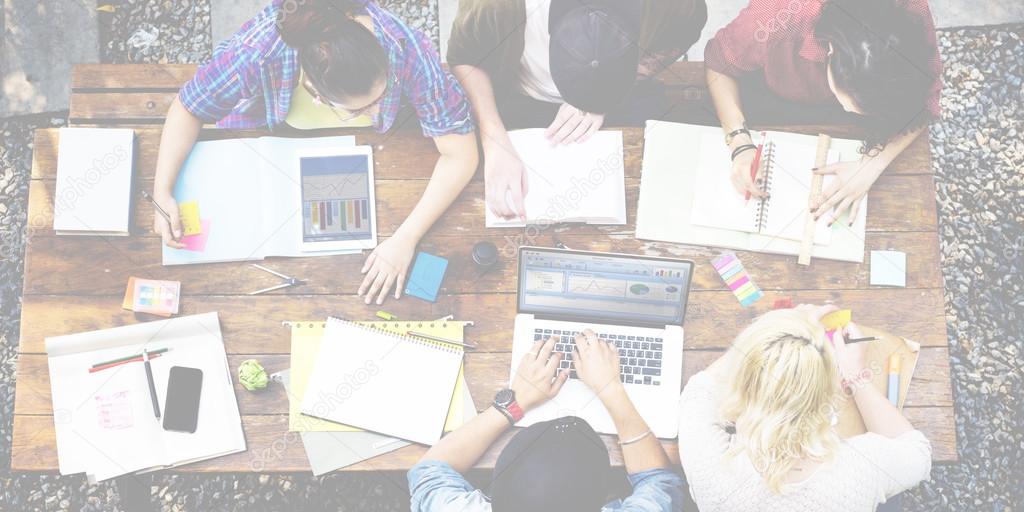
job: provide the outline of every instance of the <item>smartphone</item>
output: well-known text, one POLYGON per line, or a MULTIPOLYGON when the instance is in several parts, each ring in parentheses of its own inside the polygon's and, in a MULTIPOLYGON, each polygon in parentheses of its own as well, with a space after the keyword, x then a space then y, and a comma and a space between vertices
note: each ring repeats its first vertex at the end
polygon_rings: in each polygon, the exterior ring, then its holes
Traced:
POLYGON ((170 431, 194 433, 197 427, 197 423, 203 376, 200 369, 177 366, 170 368, 167 390, 164 405, 163 429, 170 431))

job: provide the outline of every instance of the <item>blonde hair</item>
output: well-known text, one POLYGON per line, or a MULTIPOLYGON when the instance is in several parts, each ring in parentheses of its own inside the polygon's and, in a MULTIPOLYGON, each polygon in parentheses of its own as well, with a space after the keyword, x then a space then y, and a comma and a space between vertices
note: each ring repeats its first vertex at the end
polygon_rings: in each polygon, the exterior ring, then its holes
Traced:
POLYGON ((732 348, 734 376, 721 409, 722 418, 735 424, 738 442, 729 451, 730 457, 744 452, 762 476, 771 492, 781 493, 783 479, 799 459, 829 461, 838 445, 838 438, 831 425, 838 382, 832 347, 827 341, 823 326, 808 310, 798 308, 773 311, 758 318, 736 338, 732 348))

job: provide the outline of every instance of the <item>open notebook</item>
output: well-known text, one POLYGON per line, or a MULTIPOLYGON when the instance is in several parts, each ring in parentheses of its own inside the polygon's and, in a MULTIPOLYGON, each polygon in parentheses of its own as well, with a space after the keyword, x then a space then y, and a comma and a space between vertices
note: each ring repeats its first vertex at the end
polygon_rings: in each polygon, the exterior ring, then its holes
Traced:
POLYGON ((440 439, 446 422, 462 364, 463 348, 458 345, 410 337, 342 320, 331 318, 327 323, 320 351, 302 402, 301 413, 418 443, 432 445, 440 439))
POLYGON ((168 468, 246 450, 246 445, 222 338, 217 313, 207 313, 84 333, 46 338, 60 474, 65 475, 85 472, 90 481, 100 481, 129 473, 168 468), (160 418, 155 418, 143 363, 134 362, 95 372, 88 371, 94 364, 141 353, 142 348, 153 351, 163 348, 170 349, 150 361, 161 411, 165 410, 168 375, 173 366, 197 368, 203 372, 197 427, 193 434, 163 430, 160 418))
MULTIPOLYGON (((751 198, 748 204, 729 182, 729 153, 722 141, 720 128, 649 120, 645 132, 645 143, 636 232, 636 238, 786 255, 799 255, 805 220, 809 213, 810 181, 818 137, 780 132, 766 132, 765 139, 771 146, 770 199, 763 203, 751 198)), ((822 221, 817 225, 812 251, 812 257, 853 262, 863 262, 867 209, 865 198, 851 227, 843 217, 829 229, 822 221)), ((829 161, 844 161, 859 158, 860 141, 832 138, 829 154, 829 161)))
MULTIPOLYGON (((527 225, 545 225, 555 223, 626 224, 625 191, 622 131, 598 131, 585 142, 553 146, 544 136, 543 128, 510 131, 509 137, 527 172, 528 191, 524 199, 526 222, 519 219, 504 220, 496 215, 486 207, 486 227, 521 227, 527 225)), ((506 201, 513 206, 510 194, 506 201)))
MULTIPOLYGON (((880 339, 868 342, 868 368, 871 373, 870 384, 880 390, 883 395, 887 395, 888 379, 887 366, 890 355, 898 353, 901 360, 899 388, 897 407, 902 411, 920 355, 920 344, 910 340, 883 332, 879 330, 861 326, 864 336, 875 336, 880 339)), ((852 397, 843 396, 838 405, 840 419, 836 429, 842 439, 861 434, 867 431, 860 413, 852 397)))
MULTIPOLYGON (((802 240, 810 195, 812 175, 816 153, 816 137, 776 132, 760 132, 755 143, 761 146, 760 166, 763 179, 760 188, 769 195, 764 199, 747 199, 736 192, 731 182, 728 165, 698 165, 691 221, 697 225, 752 233, 798 241, 802 240)), ((700 142, 700 156, 715 162, 729 162, 729 148, 722 143, 720 134, 703 133, 700 142)), ((816 224, 815 243, 827 246, 831 241, 831 230, 827 224, 828 216, 823 216, 816 224)), ((838 161, 839 151, 831 149, 828 158, 829 163, 838 161)), ((828 186, 832 178, 826 175, 823 188, 828 186)))

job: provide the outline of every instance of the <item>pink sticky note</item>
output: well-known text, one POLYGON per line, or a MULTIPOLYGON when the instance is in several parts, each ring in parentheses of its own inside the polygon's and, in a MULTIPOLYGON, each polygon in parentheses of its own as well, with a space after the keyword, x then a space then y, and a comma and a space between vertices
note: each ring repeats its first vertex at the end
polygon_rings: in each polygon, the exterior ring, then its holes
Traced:
POLYGON ((201 233, 183 237, 180 241, 185 245, 184 250, 187 250, 197 252, 203 252, 204 250, 209 236, 211 221, 207 219, 201 221, 201 233))

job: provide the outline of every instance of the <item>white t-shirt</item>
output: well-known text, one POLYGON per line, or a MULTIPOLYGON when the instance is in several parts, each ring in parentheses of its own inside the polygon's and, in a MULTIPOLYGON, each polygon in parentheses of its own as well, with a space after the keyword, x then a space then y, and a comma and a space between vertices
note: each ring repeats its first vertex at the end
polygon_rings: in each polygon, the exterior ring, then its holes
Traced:
POLYGON ((784 486, 781 495, 771 492, 748 458, 743 453, 731 458, 725 457, 733 439, 720 425, 711 377, 703 371, 690 378, 681 395, 678 440, 680 458, 693 499, 702 512, 874 512, 878 504, 929 477, 931 462, 931 445, 921 432, 913 430, 893 439, 869 432, 842 441, 833 461, 815 469, 812 475, 801 482, 784 486))
POLYGON ((521 60, 522 68, 519 87, 521 92, 534 99, 554 103, 564 102, 551 76, 549 54, 550 37, 548 29, 551 0, 525 0, 526 18, 524 51, 521 60))

